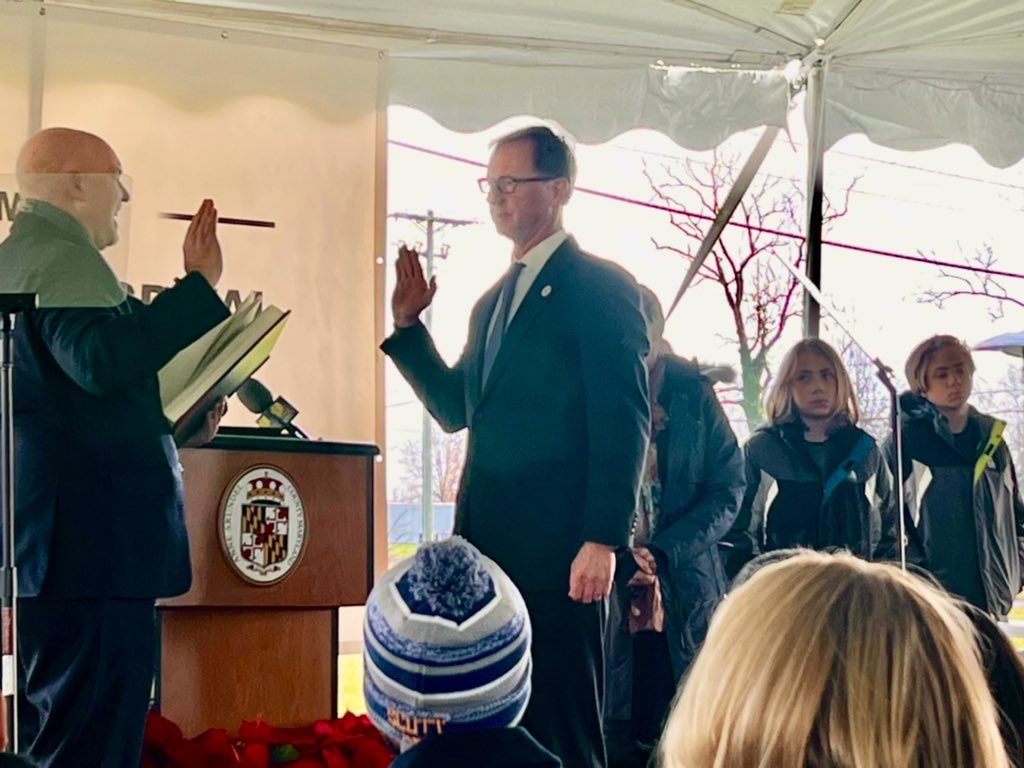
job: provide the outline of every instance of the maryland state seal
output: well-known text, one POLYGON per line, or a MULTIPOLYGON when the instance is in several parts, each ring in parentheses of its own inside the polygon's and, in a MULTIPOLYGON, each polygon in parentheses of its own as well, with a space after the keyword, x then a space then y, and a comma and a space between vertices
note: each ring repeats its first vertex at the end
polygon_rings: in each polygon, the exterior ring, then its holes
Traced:
POLYGON ((255 584, 270 585, 280 581, 292 571, 302 557, 307 534, 304 508, 294 482, 284 471, 269 465, 249 467, 240 474, 226 490, 221 506, 219 525, 221 544, 227 560, 241 577, 255 584))

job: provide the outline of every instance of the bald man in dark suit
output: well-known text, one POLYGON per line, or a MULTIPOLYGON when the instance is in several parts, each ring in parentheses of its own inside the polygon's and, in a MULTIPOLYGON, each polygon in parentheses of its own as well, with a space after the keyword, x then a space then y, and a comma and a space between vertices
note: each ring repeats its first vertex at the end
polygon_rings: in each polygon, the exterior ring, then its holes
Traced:
POLYGON ((147 306, 126 295, 99 253, 118 240, 117 213, 130 196, 121 179, 121 163, 111 147, 96 135, 60 128, 38 132, 21 149, 17 170, 24 203, 0 249, 0 291, 28 264, 25 277, 45 305, 19 319, 14 340, 15 543, 18 578, 19 749, 41 766, 138 768, 155 661, 154 600, 186 591, 192 580, 183 514, 182 473, 173 434, 162 412, 157 373, 174 355, 230 314, 214 290, 223 269, 213 201, 204 201, 183 244, 185 276, 147 306))

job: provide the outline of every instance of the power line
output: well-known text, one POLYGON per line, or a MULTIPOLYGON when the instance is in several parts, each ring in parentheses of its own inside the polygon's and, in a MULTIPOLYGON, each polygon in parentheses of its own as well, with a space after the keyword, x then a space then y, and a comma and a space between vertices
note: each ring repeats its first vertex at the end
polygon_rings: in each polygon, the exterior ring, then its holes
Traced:
MULTIPOLYGON (((946 261, 836 241, 823 239, 822 244, 832 247, 870 255, 917 263, 980 274, 1017 279, 1024 279, 1024 274, 946 261)), ((641 200, 585 187, 577 187, 576 191, 580 193, 638 207, 685 216, 692 219, 707 221, 713 221, 715 216, 689 211, 684 209, 641 200)), ((483 163, 448 153, 396 140, 389 140, 388 143, 406 149, 479 168, 486 168, 483 163)), ((730 221, 726 226, 782 237, 802 244, 805 239, 803 234, 753 225, 740 222, 730 221)))
MULTIPOLYGON (((389 140, 390 143, 400 147, 433 155, 446 159, 476 167, 486 167, 483 163, 465 158, 403 142, 396 140, 389 140)), ((948 210, 962 210, 956 207, 915 201, 865 190, 853 189, 852 194, 909 203, 915 203, 948 210)), ((640 150, 616 145, 617 149, 647 156, 678 161, 687 159, 678 155, 640 150)), ((767 178, 794 183, 799 183, 803 180, 796 177, 762 171, 762 175, 767 178)), ((1006 186, 1010 189, 1024 191, 1024 186, 1019 186, 997 182, 990 182, 994 185, 1006 186)), ((835 150, 830 150, 830 152, 869 160, 873 159, 849 153, 845 153, 835 150)), ((784 143, 786 139, 776 138, 774 143, 784 143)), ((879 160, 877 162, 898 165, 894 162, 879 160)), ((969 179, 981 183, 989 183, 979 179, 969 179)), ((939 171, 931 171, 927 169, 918 169, 935 173, 944 173, 939 171)), ((916 168, 916 166, 904 166, 908 168, 916 168)), ((957 176, 954 173, 945 175, 957 176)))

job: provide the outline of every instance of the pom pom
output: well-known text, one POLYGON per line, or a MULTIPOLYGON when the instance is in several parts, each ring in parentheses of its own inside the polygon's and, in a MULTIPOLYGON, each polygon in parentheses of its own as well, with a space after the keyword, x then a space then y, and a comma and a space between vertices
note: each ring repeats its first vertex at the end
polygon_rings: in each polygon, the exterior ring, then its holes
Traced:
POLYGON ((433 613, 462 617, 470 614, 493 590, 493 582, 479 552, 460 537, 453 537, 444 541, 424 545, 416 552, 414 564, 405 575, 405 581, 411 595, 415 600, 427 605, 433 613))

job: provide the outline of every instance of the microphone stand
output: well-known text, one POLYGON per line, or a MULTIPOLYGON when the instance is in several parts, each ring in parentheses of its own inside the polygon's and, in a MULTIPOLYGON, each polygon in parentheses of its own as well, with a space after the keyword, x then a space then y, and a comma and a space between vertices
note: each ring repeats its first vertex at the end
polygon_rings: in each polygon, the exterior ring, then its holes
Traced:
POLYGON ((902 424, 902 413, 900 401, 893 377, 892 369, 887 366, 877 357, 870 354, 844 321, 842 316, 835 308, 831 306, 819 288, 805 275, 776 253, 776 258, 823 310, 830 316, 853 343, 876 366, 876 375, 891 397, 891 425, 895 451, 894 491, 898 518, 900 567, 906 571, 906 549, 908 541, 906 527, 904 484, 902 424))
MULTIPOLYGON (((894 491, 897 499, 897 513, 899 517, 900 555, 900 567, 906 571, 906 553, 907 539, 905 511, 903 453, 902 418, 902 409, 892 370, 876 357, 871 360, 876 367, 876 375, 891 398, 890 421, 895 457, 894 491)), ((851 340, 863 351, 862 347, 850 336, 851 340)))
POLYGON ((0 293, 0 392, 0 472, 2 476, 2 493, 0 497, 0 518, 2 522, 3 553, 2 558, 2 586, 0 590, 3 620, 3 669, 4 693, 10 690, 12 698, 8 716, 10 750, 16 752, 18 745, 17 688, 17 630, 16 615, 17 577, 15 561, 14 520, 14 452, 13 429, 13 335, 16 314, 37 308, 37 295, 33 293, 0 293))

